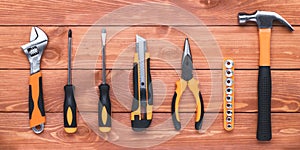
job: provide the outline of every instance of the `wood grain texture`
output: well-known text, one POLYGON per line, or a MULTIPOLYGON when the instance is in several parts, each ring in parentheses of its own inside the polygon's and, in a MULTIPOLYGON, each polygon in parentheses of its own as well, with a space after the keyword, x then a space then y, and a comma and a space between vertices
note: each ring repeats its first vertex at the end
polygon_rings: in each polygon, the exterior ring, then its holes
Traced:
MULTIPOLYGON (((293 25, 300 25, 300 20, 297 14, 300 14, 299 10, 300 2, 296 0, 283 1, 281 0, 255 0, 251 1, 245 0, 192 0, 188 1, 168 0, 135 0, 125 1, 121 0, 103 1, 96 0, 78 1, 72 1, 70 0, 62 2, 58 0, 49 1, 20 1, 22 0, 15 1, 3 0, 0 5, 0 24, 3 25, 92 25, 99 19, 105 15, 119 8, 133 4, 145 2, 156 2, 164 4, 173 5, 187 10, 200 19, 207 25, 237 25, 236 17, 238 12, 246 12, 250 13, 256 10, 262 10, 275 11, 281 15, 293 25)), ((186 19, 184 18, 180 18, 180 14, 176 14, 178 19, 186 19)), ((185 23, 183 21, 177 24, 180 25, 185 23)), ((153 18, 141 18, 146 20, 153 18)), ((162 17, 158 15, 157 17, 162 17)), ((124 14, 125 18, 126 14, 124 14)))
MULTIPOLYGON (((0 75, 5 81, 0 83, 0 111, 5 112, 21 112, 28 111, 28 82, 29 70, 0 70, 0 75)), ((300 106, 299 93, 296 89, 300 88, 300 71, 282 71, 274 70, 272 73, 273 84, 272 107, 272 112, 300 112, 300 106)), ((98 93, 98 86, 101 81, 101 70, 92 71, 86 70, 77 70, 73 72, 73 83, 75 86, 76 100, 80 111, 97 111, 98 93), (90 85, 85 84, 90 82, 90 85)), ((236 112, 257 112, 257 70, 235 70, 235 100, 236 112)), ((132 78, 129 70, 109 70, 107 78, 108 82, 111 86, 110 94, 112 103, 112 112, 130 112, 132 101, 132 78)), ((175 83, 179 78, 180 73, 173 70, 151 70, 152 75, 154 94, 154 112, 170 112, 171 108, 171 102, 175 89, 175 83)), ((67 80, 67 70, 42 70, 45 105, 46 112, 62 112, 64 93, 63 88, 67 80)), ((221 77, 221 71, 197 70, 194 74, 200 82, 199 86, 204 99, 205 111, 210 112, 217 112, 222 111, 221 107, 222 103, 222 95, 221 91, 217 91, 216 99, 211 99, 213 90, 218 90, 213 85, 216 81, 212 82, 211 77, 211 73, 221 77)), ((193 112, 195 109, 195 101, 188 89, 184 94, 181 101, 180 106, 181 111, 186 112, 193 112)))
POLYGON ((140 0, 72 0, 60 1, 56 0, 44 1, 2 0, 0 6, 0 149, 130 149, 148 145, 147 149, 250 149, 300 149, 300 97, 298 89, 300 89, 300 22, 299 13, 300 1, 296 0, 283 1, 279 0, 140 0), (292 34, 278 22, 274 22, 271 39, 272 98, 272 125, 273 139, 269 142, 260 142, 256 141, 257 109, 257 81, 259 58, 258 28, 254 23, 250 23, 246 26, 238 26, 237 19, 237 12, 253 13, 256 9, 277 12, 296 28, 292 34), (136 133, 131 131, 130 124, 130 111, 132 100, 132 66, 136 34, 146 38, 151 58, 151 69, 154 91, 154 106, 153 121, 147 133, 136 133), (20 46, 29 42, 31 26, 38 26, 48 35, 49 41, 41 62, 46 115, 47 120, 44 132, 38 136, 29 129, 28 108, 28 93, 29 63, 20 46), (175 88, 175 82, 179 79, 183 44, 186 37, 190 39, 191 48, 195 70, 194 75, 200 82, 200 88, 204 99, 205 111, 203 128, 209 127, 206 131, 196 132, 194 128, 194 121, 195 101, 188 89, 184 94, 180 104, 180 116, 183 130, 179 132, 174 131, 170 111, 171 101, 175 88), (112 132, 105 135, 98 132, 97 119, 98 85, 101 81, 101 72, 100 35, 103 25, 108 30, 107 49, 107 76, 108 82, 111 86, 110 96, 112 101, 112 111, 113 125, 112 132), (67 32, 70 27, 73 31, 73 82, 76 87, 75 92, 79 111, 78 130, 77 134, 66 134, 63 129, 63 116, 62 112, 64 97, 63 88, 67 80, 67 32), (231 132, 227 132, 223 129, 222 98, 221 88, 222 80, 222 67, 223 57, 232 57, 235 62, 235 129, 231 132), (115 10, 115 14, 110 13, 115 10), (211 94, 216 92, 220 94, 211 94))
MULTIPOLYGON (((180 65, 185 34, 177 29, 164 26, 157 27, 136 27, 128 28, 114 35, 112 33, 119 31, 121 27, 108 27, 107 30, 109 39, 107 45, 107 68, 120 69, 132 69, 133 55, 135 51, 135 35, 139 34, 148 40, 148 47, 151 57, 151 69, 180 69, 180 65)), ((205 41, 212 35, 202 35, 199 32, 199 37, 190 37, 190 41, 194 64, 194 68, 199 69, 221 69, 223 57, 232 57, 235 61, 236 69, 257 69, 259 57, 258 38, 257 27, 246 26, 244 27, 208 27, 207 29, 202 27, 184 27, 190 31, 198 30, 209 31, 215 38, 215 44, 219 45, 220 49, 208 55, 210 48, 215 47, 213 38, 207 42, 205 41), (197 46, 194 40, 199 41, 202 45, 197 46)), ((293 33, 282 27, 274 27, 272 31, 271 52, 271 69, 300 69, 300 50, 297 48, 300 47, 300 28, 296 27, 293 33)), ((74 68, 81 68, 88 69, 101 68, 101 54, 100 50, 101 44, 101 27, 92 28, 92 32, 88 34, 89 27, 72 27, 73 33, 73 64, 74 68)), ((26 57, 22 51, 20 46, 29 42, 29 38, 31 27, 0 27, 0 52, 1 50, 0 68, 23 69, 29 69, 29 64, 26 57)), ((67 35, 68 27, 40 27, 48 34, 49 42, 42 59, 41 64, 42 69, 66 69, 67 65, 67 35)))
MULTIPOLYGON (((169 140, 152 148, 155 149, 160 149, 177 148, 182 147, 191 149, 208 148, 223 148, 228 149, 236 147, 244 148, 253 147, 251 148, 267 149, 279 147, 286 149, 296 149, 299 147, 300 127, 299 121, 292 121, 300 117, 300 113, 286 113, 282 114, 273 112, 272 117, 273 122, 272 126, 273 134, 273 140, 267 143, 261 143, 256 141, 256 123, 257 113, 252 114, 236 113, 236 129, 232 132, 226 132, 219 123, 222 122, 222 115, 220 112, 215 121, 209 129, 200 133, 196 132, 193 125, 193 120, 189 121, 186 127, 180 133, 169 140), (194 144, 195 141, 203 144, 194 144), (284 123, 289 121, 289 124, 284 123)), ((86 125, 80 116, 79 119, 79 126, 77 134, 65 134, 63 130, 62 115, 61 113, 49 113, 45 130, 41 135, 34 135, 28 127, 27 113, 20 113, 14 114, 0 113, 0 135, 1 139, 0 148, 19 149, 29 149, 41 147, 52 148, 57 148, 59 143, 61 147, 76 149, 81 149, 84 147, 88 149, 97 149, 101 147, 101 149, 117 149, 126 148, 114 144, 121 144, 125 146, 131 142, 142 145, 146 145, 148 140, 144 140, 136 143, 135 139, 127 139, 127 143, 120 143, 125 140, 117 137, 122 137, 122 135, 115 133, 116 127, 115 128, 110 135, 102 136, 103 137, 97 136, 87 124, 86 125), (18 122, 10 122, 11 119, 18 120, 18 122), (113 144, 109 143, 110 140, 113 144)), ((168 120, 160 130, 152 130, 155 126, 157 126, 168 117, 168 114, 155 113, 154 115, 155 119, 150 128, 148 134, 152 135, 151 139, 158 143, 160 143, 164 136, 176 133, 173 128, 171 120, 168 120), (157 131, 161 133, 157 134, 157 131)), ((130 130, 130 123, 128 119, 130 113, 113 113, 113 118, 117 118, 120 123, 128 127, 123 129, 128 131, 131 134, 139 135, 130 130)), ((212 114, 205 114, 206 116, 205 121, 209 121, 212 114)))

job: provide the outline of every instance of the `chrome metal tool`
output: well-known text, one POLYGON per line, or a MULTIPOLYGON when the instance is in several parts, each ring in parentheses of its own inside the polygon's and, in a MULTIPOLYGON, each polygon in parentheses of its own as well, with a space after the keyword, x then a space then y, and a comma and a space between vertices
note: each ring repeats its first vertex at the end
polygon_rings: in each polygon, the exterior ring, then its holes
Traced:
POLYGON ((42 75, 40 71, 40 61, 43 53, 46 47, 48 42, 48 38, 46 34, 40 29, 37 27, 32 27, 30 37, 30 42, 22 46, 21 47, 28 59, 30 64, 30 68, 29 89, 29 110, 30 128, 37 134, 41 133, 44 129, 44 125, 46 121, 45 115, 44 104, 42 86, 42 75))

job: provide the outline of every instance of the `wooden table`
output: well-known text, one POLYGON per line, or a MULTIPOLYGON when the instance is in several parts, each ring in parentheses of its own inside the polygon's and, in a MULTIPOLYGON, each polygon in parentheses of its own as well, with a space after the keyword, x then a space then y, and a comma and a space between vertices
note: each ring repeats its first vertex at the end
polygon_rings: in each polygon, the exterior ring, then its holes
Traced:
MULTIPOLYGON (((182 131, 167 141, 148 149, 198 149, 202 148, 227 149, 300 149, 300 58, 300 26, 300 1, 294 0, 285 1, 279 0, 191 0, 187 1, 167 0, 157 0, 153 2, 159 2, 186 9, 201 20, 213 35, 221 50, 223 57, 232 57, 235 61, 236 66, 235 81, 235 129, 231 132, 226 132, 223 128, 223 114, 221 108, 207 109, 212 90, 210 74, 215 71, 221 73, 221 66, 211 69, 199 47, 193 42, 191 42, 194 64, 202 93, 204 98, 207 121, 210 115, 218 115, 210 128, 202 133, 198 133, 194 129, 193 117, 182 131), (272 125, 273 139, 269 142, 258 142, 256 138, 257 112, 257 81, 259 49, 257 28, 254 23, 244 27, 237 26, 237 12, 252 12, 256 10, 264 10, 277 12, 296 28, 292 34, 285 28, 276 24, 272 31, 271 52, 271 62, 273 87, 272 104, 272 125)), ((67 32, 70 27, 73 31, 73 57, 77 54, 80 43, 89 28, 101 17, 119 8, 133 4, 148 1, 132 0, 126 1, 120 0, 66 1, 62 2, 57 0, 48 1, 36 0, 38 1, 5 0, 0 3, 0 110, 0 149, 121 149, 128 148, 113 143, 117 142, 118 138, 106 140, 94 133, 80 114, 78 121, 78 130, 76 134, 65 134, 63 127, 63 117, 62 113, 64 94, 63 88, 67 81, 67 32), (44 132, 38 136, 29 129, 28 112, 28 89, 29 63, 19 46, 29 42, 30 30, 32 26, 40 26, 50 38, 41 63, 47 123, 44 132)), ((109 83, 115 75, 113 71, 122 69, 130 71, 132 66, 133 52, 128 55, 130 59, 123 64, 123 68, 116 68, 115 63, 121 51, 135 42, 135 34, 139 34, 147 39, 160 39, 171 42, 176 47, 182 48, 185 34, 167 25, 156 25, 141 26, 137 25, 126 29, 111 37, 107 46, 107 76, 109 83)), ((154 95, 154 118, 151 126, 155 126, 170 116, 171 100, 175 87, 175 83, 179 78, 178 74, 180 61, 174 61, 175 69, 167 65, 164 61, 155 58, 151 60, 152 75, 155 92, 159 93, 160 83, 164 83, 166 91, 165 95, 154 95)), ((111 91, 113 118, 130 128, 130 109, 122 104, 130 106, 131 98, 123 101, 116 98, 115 93, 111 91)), ((97 86, 101 81, 101 57, 100 55, 95 67, 85 68, 74 66, 75 71, 93 70, 95 79, 94 88, 97 92, 97 86)), ((186 98, 182 99, 180 106, 183 113, 192 114, 195 110, 194 99, 187 93, 186 98)), ((172 56, 172 49, 165 49, 161 46, 160 53, 152 56, 167 56, 176 60, 181 60, 181 54, 172 56)), ((175 132, 170 119, 166 125, 167 130, 159 132, 175 132)), ((150 139, 161 143, 161 137, 157 133, 150 139)), ((136 138, 128 139, 128 143, 144 143, 136 138)), ((91 104, 96 106, 98 99, 91 99, 91 104)), ((183 25, 188 29, 196 26, 183 25)), ((127 82, 131 90, 132 83, 127 82)), ((93 46, 100 46, 100 41, 93 46)), ((222 97, 216 97, 221 101, 222 97)))

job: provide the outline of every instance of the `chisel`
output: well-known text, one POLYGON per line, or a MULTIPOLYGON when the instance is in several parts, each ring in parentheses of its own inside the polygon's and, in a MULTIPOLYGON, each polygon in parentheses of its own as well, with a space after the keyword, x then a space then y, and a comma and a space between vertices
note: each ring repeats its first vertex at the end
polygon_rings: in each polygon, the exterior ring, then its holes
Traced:
POLYGON ((71 28, 68 33, 68 81, 67 85, 64 86, 65 95, 64 106, 64 126, 65 132, 70 133, 74 133, 77 131, 76 110, 76 103, 74 95, 74 87, 72 84, 71 64, 72 48, 72 33, 71 28))
POLYGON ((98 104, 98 118, 99 130, 102 132, 109 132, 111 129, 111 104, 109 95, 109 91, 110 87, 106 82, 106 65, 105 61, 106 55, 105 56, 106 42, 106 31, 105 27, 102 31, 101 37, 102 39, 102 82, 99 86, 98 89, 99 87, 100 96, 98 104))

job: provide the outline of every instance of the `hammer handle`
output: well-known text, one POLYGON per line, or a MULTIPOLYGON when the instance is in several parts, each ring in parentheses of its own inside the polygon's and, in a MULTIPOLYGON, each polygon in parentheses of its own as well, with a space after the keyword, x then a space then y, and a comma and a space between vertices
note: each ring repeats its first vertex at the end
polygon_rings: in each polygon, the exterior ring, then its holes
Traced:
POLYGON ((260 49, 260 62, 259 66, 258 85, 258 112, 257 133, 257 139, 260 141, 267 141, 271 140, 272 136, 271 123, 271 91, 272 93, 271 86, 271 81, 270 60, 270 51, 271 33, 271 29, 269 28, 261 28, 263 29, 259 29, 260 49))
POLYGON ((271 34, 271 29, 269 28, 264 29, 266 28, 262 29, 259 29, 259 37, 260 41, 259 39, 260 49, 260 62, 259 66, 270 66, 270 50, 271 34))
POLYGON ((271 94, 272 90, 271 85, 271 75, 270 66, 261 66, 259 67, 258 86, 258 115, 257 134, 257 139, 260 141, 267 141, 271 140, 272 136, 271 123, 271 94))

